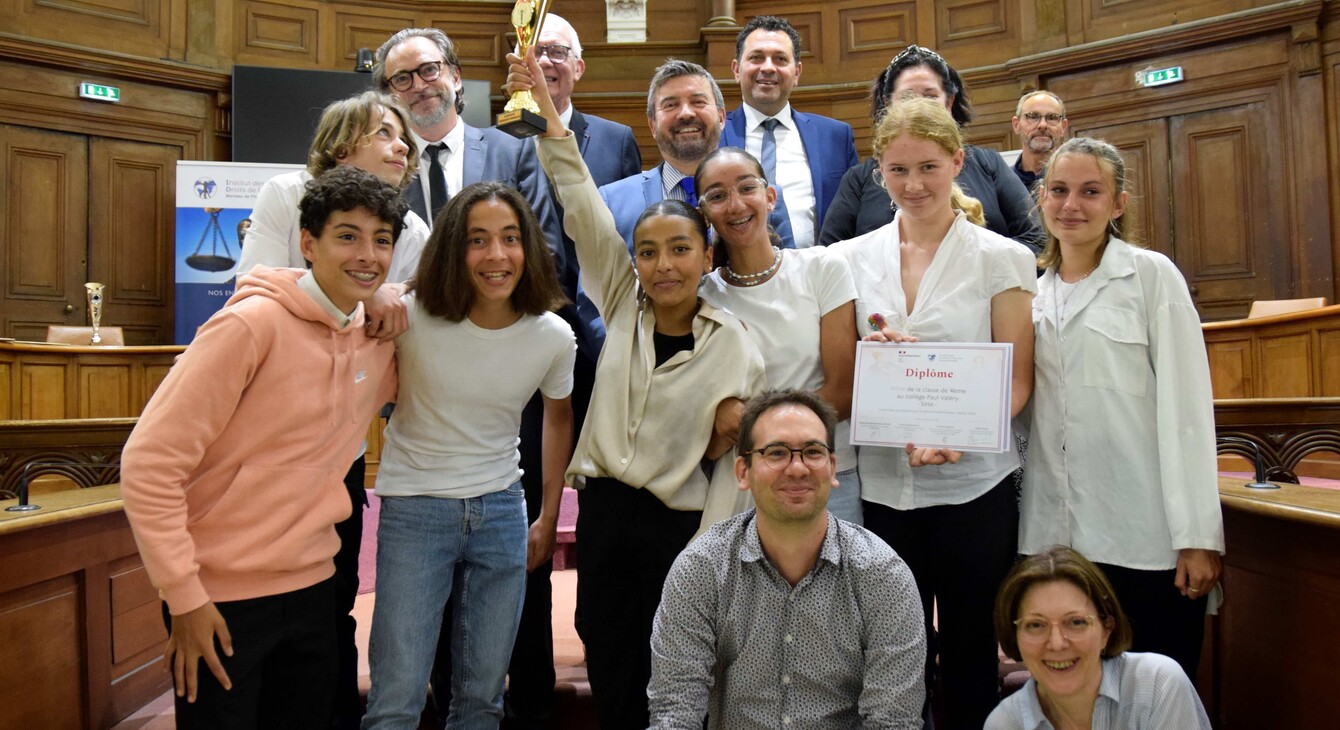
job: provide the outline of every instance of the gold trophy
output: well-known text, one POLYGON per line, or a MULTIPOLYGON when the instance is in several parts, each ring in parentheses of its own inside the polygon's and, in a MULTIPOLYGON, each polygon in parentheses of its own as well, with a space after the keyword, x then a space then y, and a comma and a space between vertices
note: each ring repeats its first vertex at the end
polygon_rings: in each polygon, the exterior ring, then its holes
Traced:
POLYGON ((99 331, 102 309, 104 284, 90 282, 85 284, 87 292, 88 307, 92 328, 91 345, 99 345, 102 341, 99 331))
MULTIPOLYGON (((529 90, 514 92, 504 108, 504 112, 496 117, 497 128, 516 138, 524 138, 541 134, 546 130, 547 124, 529 90)), ((524 57, 536 41, 550 6, 550 0, 517 0, 511 15, 511 21, 517 33, 517 54, 524 57)))

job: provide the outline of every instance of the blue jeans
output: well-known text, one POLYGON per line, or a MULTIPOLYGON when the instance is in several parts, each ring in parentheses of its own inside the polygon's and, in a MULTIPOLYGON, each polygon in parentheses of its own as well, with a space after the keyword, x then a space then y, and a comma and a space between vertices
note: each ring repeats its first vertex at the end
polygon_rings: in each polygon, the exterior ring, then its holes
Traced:
POLYGON ((504 681, 522 608, 526 574, 527 525, 523 490, 519 482, 501 491, 466 500, 423 496, 383 498, 378 535, 376 595, 369 650, 372 686, 363 728, 418 728, 444 608, 454 589, 457 595, 452 644, 452 697, 447 724, 455 729, 497 728, 502 718, 504 681))
POLYGON ((857 525, 863 525, 863 513, 861 499, 860 480, 857 468, 853 468, 847 471, 839 472, 836 476, 840 486, 830 491, 827 508, 830 513, 839 518, 857 525))

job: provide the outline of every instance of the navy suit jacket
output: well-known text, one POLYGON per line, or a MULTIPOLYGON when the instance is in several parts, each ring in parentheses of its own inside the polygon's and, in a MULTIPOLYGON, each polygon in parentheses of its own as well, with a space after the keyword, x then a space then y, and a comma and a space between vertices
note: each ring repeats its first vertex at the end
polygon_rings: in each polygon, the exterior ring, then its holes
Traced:
MULTIPOLYGON (((828 208, 839 189, 844 175, 848 169, 860 163, 855 147, 852 127, 845 122, 818 115, 799 112, 793 106, 791 113, 802 142, 810 169, 813 188, 816 201, 815 238, 817 242, 828 208)), ((746 114, 741 106, 729 113, 721 138, 721 146, 746 147, 746 114)))
MULTIPOLYGON (((633 247, 632 239, 634 226, 641 213, 650 205, 664 199, 662 170, 664 163, 654 168, 601 187, 598 192, 613 215, 617 229, 625 241, 631 254, 633 247)), ((775 210, 769 216, 769 223, 781 239, 783 248, 795 248, 789 219, 775 210)))
MULTIPOLYGON (((578 143, 583 158, 597 187, 638 173, 641 168, 641 156, 631 127, 591 115, 585 115, 574 108, 568 125, 578 143)), ((579 352, 594 363, 603 344, 605 329, 597 309, 580 289, 579 270, 574 242, 563 232, 561 239, 564 253, 563 268, 559 269, 560 281, 566 294, 575 304, 575 309, 570 312, 566 309, 560 311, 573 327, 577 335, 579 352)), ((554 196, 554 206, 561 222, 563 210, 554 196)))

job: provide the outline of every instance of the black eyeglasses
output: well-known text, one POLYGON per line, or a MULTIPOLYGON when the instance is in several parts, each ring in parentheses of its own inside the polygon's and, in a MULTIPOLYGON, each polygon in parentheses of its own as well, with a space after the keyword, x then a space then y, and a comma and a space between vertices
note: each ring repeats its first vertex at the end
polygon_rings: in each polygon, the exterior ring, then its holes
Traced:
POLYGON ((387 79, 388 84, 393 90, 401 92, 409 90, 413 85, 413 80, 416 75, 426 83, 434 81, 440 77, 445 61, 424 63, 415 69, 397 73, 387 79))
POLYGON ((1053 126, 1058 124, 1065 119, 1065 115, 1053 113, 1043 114, 1035 112, 1029 112, 1022 115, 1028 123, 1035 124, 1045 120, 1046 123, 1053 126))
POLYGON ((741 452, 739 456, 747 456, 753 454, 758 454, 765 465, 772 469, 779 470, 787 468, 794 459, 795 455, 799 454, 804 465, 809 468, 816 469, 821 468, 829 464, 831 451, 826 445, 819 443, 810 443, 800 448, 793 448, 781 443, 772 443, 753 450, 741 452))
POLYGON ((562 63, 567 61, 572 54, 572 49, 568 46, 557 44, 541 46, 535 46, 535 53, 536 59, 547 56, 554 63, 562 63))

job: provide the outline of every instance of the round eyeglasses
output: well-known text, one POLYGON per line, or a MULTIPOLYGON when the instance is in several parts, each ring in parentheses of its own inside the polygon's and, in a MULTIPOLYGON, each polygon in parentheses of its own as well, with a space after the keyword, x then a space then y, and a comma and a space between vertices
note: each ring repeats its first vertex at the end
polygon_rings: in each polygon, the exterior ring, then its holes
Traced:
POLYGON ((400 92, 408 91, 414 85, 414 76, 417 76, 426 83, 434 81, 439 78, 445 61, 438 61, 434 62, 427 62, 412 70, 396 73, 387 79, 389 86, 394 90, 400 92))
POLYGON ((757 194, 769 185, 764 178, 753 177, 742 180, 732 188, 723 186, 712 187, 700 196, 700 202, 709 207, 718 207, 725 204, 729 200, 732 189, 743 199, 757 194))
POLYGON ((831 450, 825 444, 811 443, 799 448, 794 448, 778 443, 773 443, 753 450, 742 452, 739 456, 747 456, 751 454, 758 454, 765 465, 772 469, 779 470, 787 468, 792 462, 796 454, 800 455, 803 464, 807 467, 813 469, 822 468, 830 463, 831 450))

